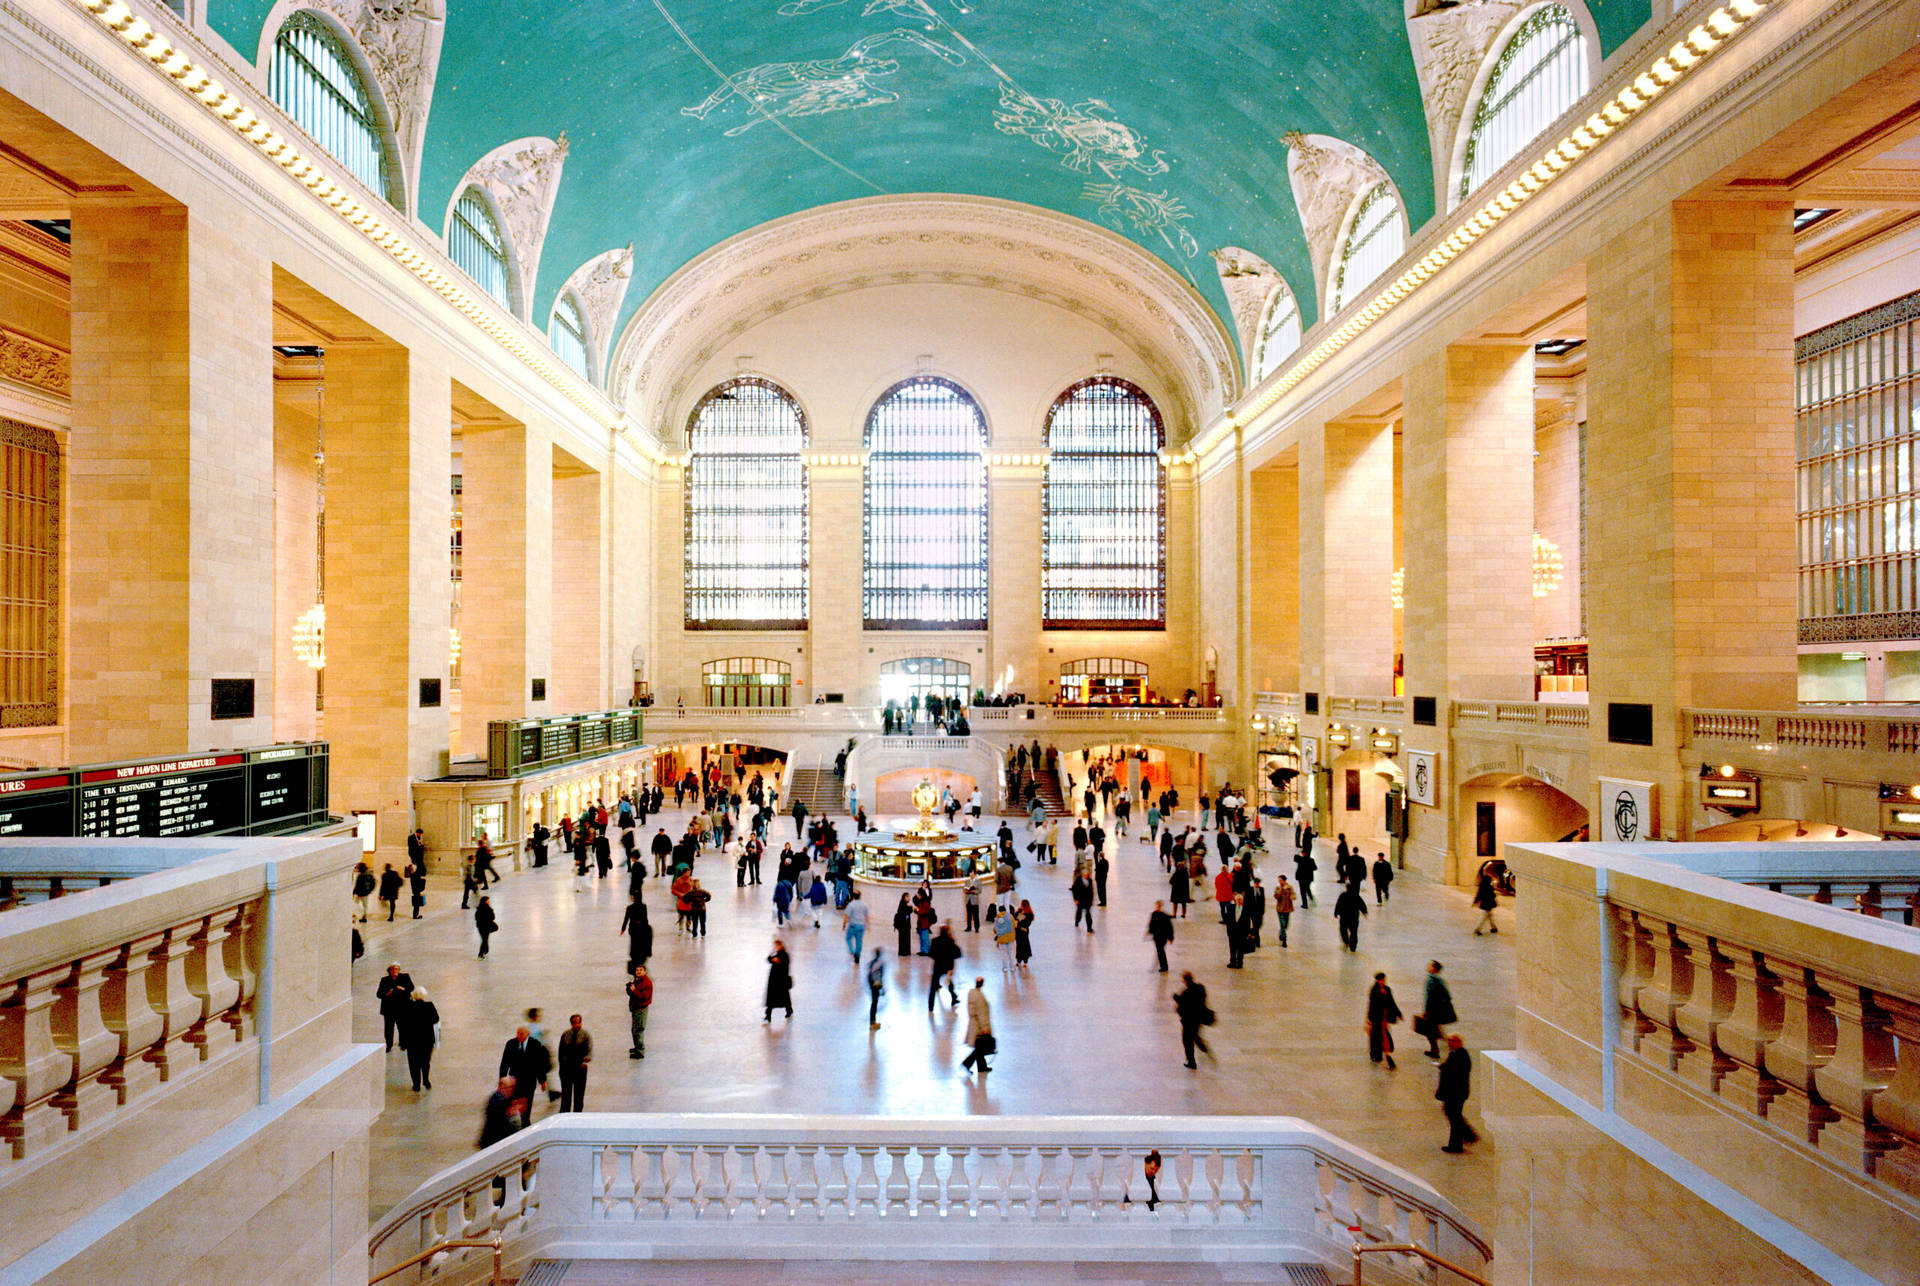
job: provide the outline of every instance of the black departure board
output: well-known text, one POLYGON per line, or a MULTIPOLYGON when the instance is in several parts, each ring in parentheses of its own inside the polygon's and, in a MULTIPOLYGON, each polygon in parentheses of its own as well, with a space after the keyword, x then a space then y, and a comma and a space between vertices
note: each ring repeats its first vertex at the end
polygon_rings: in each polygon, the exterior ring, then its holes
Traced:
POLYGON ((489 724, 489 776, 510 777, 544 769, 578 759, 606 754, 640 745, 644 731, 639 711, 627 709, 614 711, 515 721, 496 721, 489 724))
POLYGON ((165 838, 226 834, 263 834, 297 830, 327 822, 328 748, 324 743, 302 743, 174 758, 96 765, 0 779, 0 836, 32 837, 165 838))

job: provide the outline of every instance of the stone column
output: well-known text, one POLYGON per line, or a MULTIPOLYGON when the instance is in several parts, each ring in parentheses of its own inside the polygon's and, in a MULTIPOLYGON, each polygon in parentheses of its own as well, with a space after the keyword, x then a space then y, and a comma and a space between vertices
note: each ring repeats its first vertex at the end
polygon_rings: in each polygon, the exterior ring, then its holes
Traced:
POLYGON ((994 460, 989 471, 989 530, 991 539, 989 573, 989 650, 984 674, 976 664, 973 686, 990 690, 1002 676, 1009 676, 1009 687, 1037 697, 1046 691, 1047 674, 1044 669, 1047 659, 1042 639, 1041 562, 1043 470, 1037 457, 994 460))
POLYGON ((380 341, 337 348, 327 357, 326 733, 332 744, 332 807, 336 812, 377 809, 378 861, 402 857, 411 817, 411 780, 444 772, 442 759, 448 747, 451 477, 451 378, 436 356, 380 341), (421 679, 439 682, 437 704, 422 704, 421 679))
POLYGON ((1196 464, 1195 488, 1199 555, 1198 579, 1200 590, 1200 680, 1204 681, 1209 651, 1215 660, 1214 681, 1222 700, 1235 703, 1243 698, 1237 689, 1242 661, 1242 597, 1246 589, 1242 577, 1246 534, 1240 449, 1237 439, 1196 464))
POLYGON ((546 714, 549 702, 532 700, 531 679, 549 678, 552 614, 535 606, 547 600, 553 557, 554 524, 550 518, 554 487, 550 439, 537 426, 511 423, 467 423, 462 433, 462 737, 468 753, 485 753, 488 721, 546 714))
POLYGON ((658 554, 654 520, 655 470, 631 445, 618 441, 609 459, 611 501, 609 575, 610 622, 606 650, 607 680, 612 704, 621 705, 631 698, 636 650, 643 662, 651 659, 650 641, 653 563, 658 554))
POLYGON ((251 230, 174 205, 134 207, 76 201, 72 209, 72 431, 69 439, 70 593, 69 667, 69 751, 76 761, 126 758, 272 740, 274 706, 274 551, 271 266, 251 230), (254 717, 213 722, 210 688, 215 677, 252 680, 254 717))
POLYGON ((1374 421, 1332 421, 1320 429, 1308 428, 1301 438, 1298 480, 1300 671, 1301 689, 1326 696, 1383 695, 1392 693, 1393 641, 1391 586, 1393 543, 1392 481, 1393 445, 1391 424, 1374 421))
POLYGON ((1250 577, 1245 591, 1250 600, 1250 675, 1254 691, 1297 691, 1300 679, 1300 575, 1299 486, 1297 465, 1291 462, 1254 471, 1250 476, 1250 577))
POLYGON ((863 470, 857 455, 826 457, 810 455, 810 578, 808 647, 813 685, 820 685, 823 674, 848 685, 844 692, 849 704, 878 699, 877 667, 868 664, 862 648, 864 539, 863 534, 863 470))
POLYGON ((1694 706, 1793 710, 1797 701, 1793 276, 1790 202, 1680 202, 1594 252, 1588 263, 1589 375, 1587 595, 1593 713, 1591 751, 1594 775, 1655 782, 1660 834, 1685 839, 1697 766, 1680 763, 1683 711, 1694 706), (1651 710, 1652 746, 1621 745, 1609 739, 1610 709, 1651 710))
POLYGON ((551 456, 552 526, 551 616, 552 620, 551 663, 548 691, 554 713, 603 709, 607 702, 603 632, 606 610, 605 475, 556 447, 551 456))

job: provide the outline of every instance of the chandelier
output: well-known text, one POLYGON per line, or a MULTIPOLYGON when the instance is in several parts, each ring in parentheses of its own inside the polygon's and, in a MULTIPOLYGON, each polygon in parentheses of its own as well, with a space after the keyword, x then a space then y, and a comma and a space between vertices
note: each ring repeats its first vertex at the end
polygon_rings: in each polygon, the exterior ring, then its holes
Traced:
POLYGON ((1563 566, 1562 555, 1557 545, 1549 539, 1537 532, 1533 534, 1532 552, 1532 575, 1533 597, 1542 598, 1555 591, 1561 585, 1563 566))
POLYGON ((323 604, 316 604, 303 613, 295 623, 293 630, 293 645, 296 658, 314 669, 323 669, 325 665, 325 646, 326 610, 323 604))
POLYGON ((452 671, 458 669, 461 653, 461 637, 458 628, 451 628, 449 632, 449 667, 452 671))

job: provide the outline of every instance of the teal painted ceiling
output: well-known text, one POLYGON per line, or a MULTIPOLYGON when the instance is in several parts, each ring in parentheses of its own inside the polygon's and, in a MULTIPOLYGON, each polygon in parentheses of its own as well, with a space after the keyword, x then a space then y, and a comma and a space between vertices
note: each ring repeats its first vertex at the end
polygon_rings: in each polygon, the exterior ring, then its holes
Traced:
MULTIPOLYGON (((1401 0, 682 0, 552 0, 529 4, 451 0, 421 171, 422 217, 436 227, 456 184, 481 155, 515 137, 568 135, 571 145, 540 268, 533 314, 542 324, 565 277, 594 254, 633 242, 635 261, 627 314, 676 269, 721 240, 764 222, 827 203, 883 193, 952 193, 1011 199, 1106 224, 1155 254, 1192 282, 1233 330, 1208 250, 1234 244, 1267 258, 1284 274, 1313 322, 1311 267, 1286 173, 1286 132, 1325 133, 1363 147, 1390 172, 1417 227, 1433 213, 1432 166, 1401 0)), ((209 22, 239 51, 254 53, 270 0, 208 0, 209 22)), ((1649 0, 1589 0, 1608 53, 1648 18, 1649 0)))

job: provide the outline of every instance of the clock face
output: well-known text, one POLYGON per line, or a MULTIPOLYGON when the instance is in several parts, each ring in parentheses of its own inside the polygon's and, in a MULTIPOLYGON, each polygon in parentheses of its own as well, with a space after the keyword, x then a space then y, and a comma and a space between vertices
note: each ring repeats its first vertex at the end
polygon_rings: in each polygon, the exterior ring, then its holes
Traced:
POLYGON ((1417 798, 1425 799, 1430 797, 1431 777, 1431 770, 1429 762, 1423 759, 1416 762, 1414 770, 1414 793, 1417 798))
POLYGON ((1641 823, 1638 805, 1631 792, 1622 789, 1616 796, 1613 809, 1614 838, 1619 841, 1628 842, 1639 839, 1641 823))

